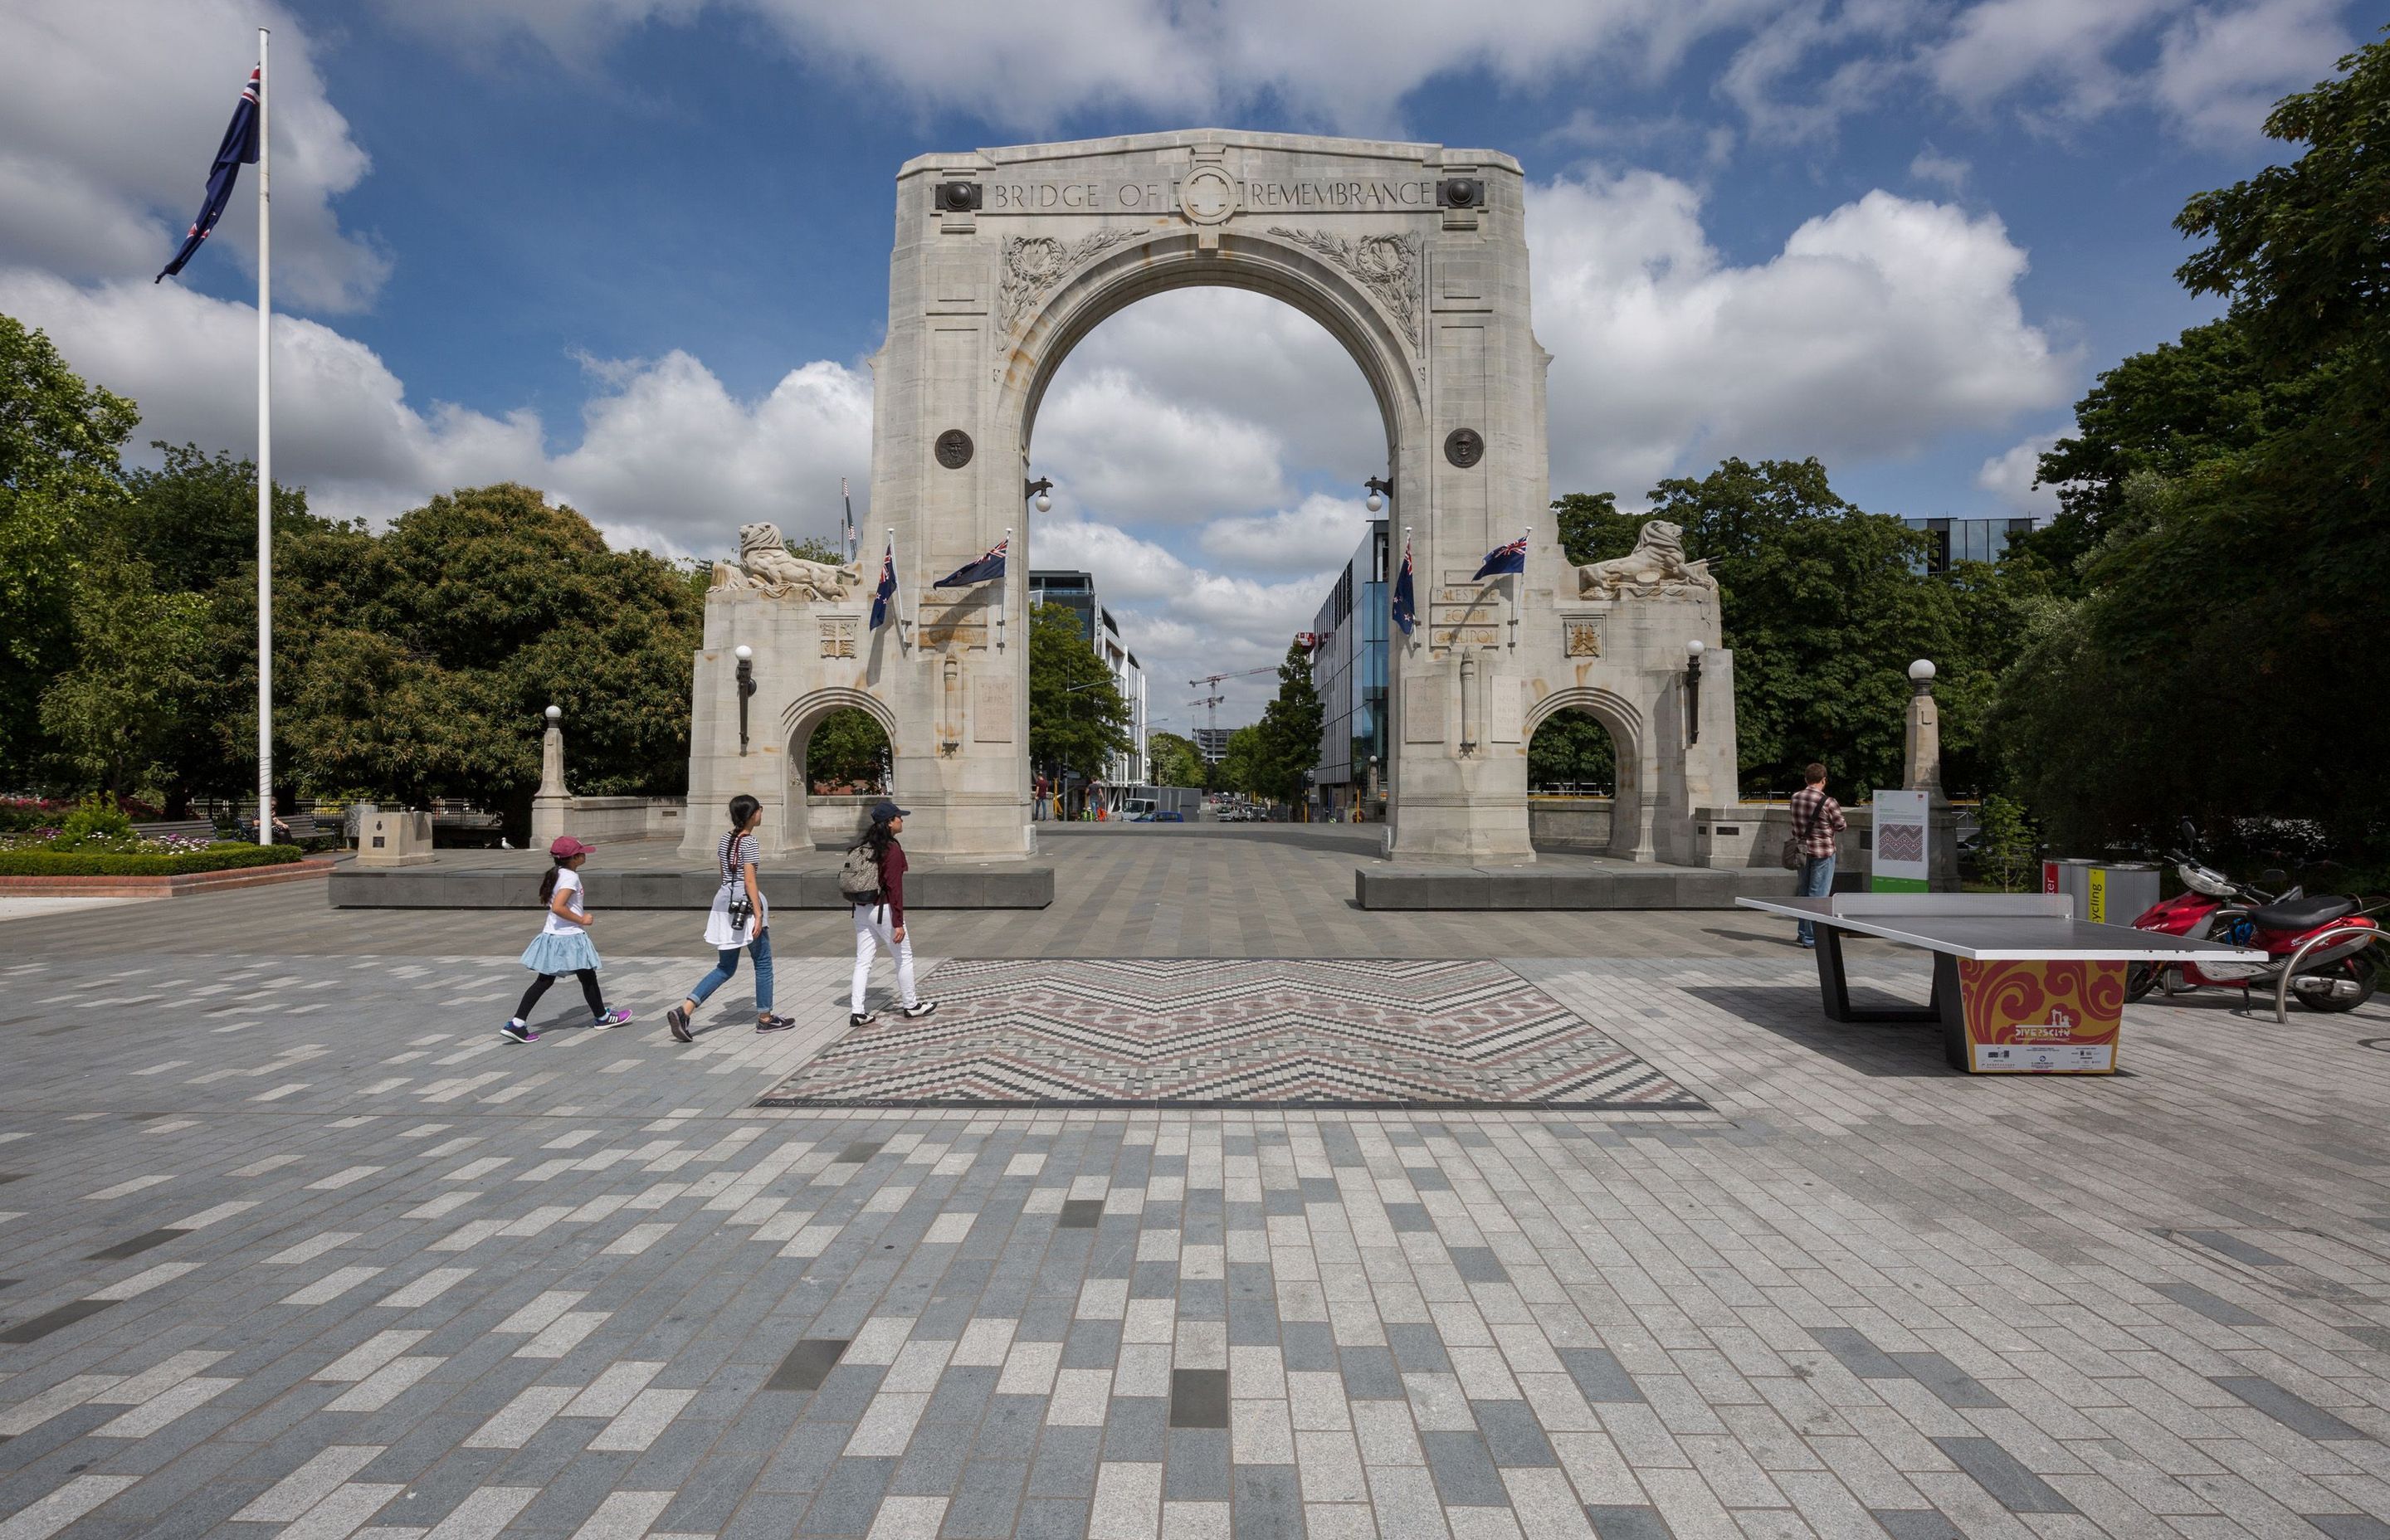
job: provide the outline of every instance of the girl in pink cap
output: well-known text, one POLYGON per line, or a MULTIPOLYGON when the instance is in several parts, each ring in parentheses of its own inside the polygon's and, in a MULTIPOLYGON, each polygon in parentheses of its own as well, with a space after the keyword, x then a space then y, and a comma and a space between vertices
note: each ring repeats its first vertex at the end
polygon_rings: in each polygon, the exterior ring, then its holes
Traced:
POLYGON ((526 991, 513 1017, 501 1031, 504 1037, 519 1043, 536 1043, 539 1034, 527 1022, 533 1008, 559 974, 572 971, 578 978, 598 1030, 626 1024, 634 1016, 628 1008, 608 1008, 596 977, 602 961, 586 931, 593 918, 586 911, 584 884, 579 871, 592 849, 570 835, 557 838, 549 849, 554 865, 541 882, 540 896, 546 908, 543 928, 522 953, 520 962, 539 975, 526 991))

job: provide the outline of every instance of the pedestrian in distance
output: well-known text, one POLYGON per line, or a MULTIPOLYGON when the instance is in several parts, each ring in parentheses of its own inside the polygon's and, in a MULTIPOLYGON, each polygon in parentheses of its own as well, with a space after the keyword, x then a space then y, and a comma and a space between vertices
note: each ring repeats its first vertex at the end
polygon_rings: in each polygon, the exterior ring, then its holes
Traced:
POLYGON ((593 848, 570 836, 561 836, 549 846, 553 867, 543 877, 539 892, 546 909, 543 928, 520 956, 521 964, 538 975, 521 998, 515 1014, 501 1031, 508 1040, 526 1044, 538 1042, 539 1035, 528 1020, 536 1004, 559 975, 570 972, 577 976, 593 1018, 591 1027, 603 1031, 633 1020, 630 1009, 608 1007, 597 979, 602 962, 586 930, 594 921, 587 910, 585 887, 580 872, 593 848))
POLYGON ((757 880, 761 849, 755 832, 764 818, 758 799, 742 793, 731 799, 728 807, 730 828, 718 843, 716 866, 721 880, 710 910, 703 939, 717 949, 717 962, 681 1003, 665 1012, 668 1030, 676 1042, 693 1043, 690 1022, 694 1011, 716 990, 735 974, 742 949, 753 958, 758 1033, 773 1033, 794 1027, 794 1020, 774 1013, 774 969, 768 933, 768 912, 757 880))
MULTIPOLYGON (((1800 853, 1797 894, 1802 897, 1821 897, 1831 893, 1837 837, 1848 828, 1842 805, 1826 791, 1827 771, 1823 764, 1812 762, 1805 768, 1805 786, 1791 798, 1792 834, 1800 853)), ((1805 948, 1815 948, 1814 923, 1803 919, 1796 928, 1798 943, 1805 948)))
POLYGON ((912 948, 904 914, 903 879, 909 864, 898 839, 907 811, 884 799, 872 809, 870 828, 861 841, 849 852, 840 874, 841 890, 851 905, 856 948, 850 1003, 850 1026, 871 1024, 877 1014, 866 1009, 869 969, 876 952, 884 945, 894 962, 901 1014, 908 1020, 925 1017, 936 1009, 936 1002, 921 1000, 917 990, 912 948))

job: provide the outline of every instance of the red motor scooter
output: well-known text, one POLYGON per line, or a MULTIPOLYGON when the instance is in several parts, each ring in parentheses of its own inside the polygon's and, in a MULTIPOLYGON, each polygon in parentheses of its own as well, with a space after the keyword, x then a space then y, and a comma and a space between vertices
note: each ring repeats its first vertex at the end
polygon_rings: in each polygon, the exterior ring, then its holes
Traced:
POLYGON ((2333 1013, 2353 1010, 2373 996, 2381 975, 2374 947, 2383 933, 2368 909, 2353 897, 2306 895, 2295 885, 2275 894, 2233 880, 2183 853, 2169 853, 2187 891, 2151 907, 2133 922, 2134 928, 2197 939, 2212 939, 2268 953, 2265 963, 2136 964, 2127 971, 2127 1000, 2138 1000, 2155 990, 2171 995, 2205 987, 2283 992, 2307 1008, 2333 1013))

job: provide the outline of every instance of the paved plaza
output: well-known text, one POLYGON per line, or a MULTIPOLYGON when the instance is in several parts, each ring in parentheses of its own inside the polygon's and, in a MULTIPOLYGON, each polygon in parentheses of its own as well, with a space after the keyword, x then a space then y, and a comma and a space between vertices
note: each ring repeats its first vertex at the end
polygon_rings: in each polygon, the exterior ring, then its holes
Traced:
MULTIPOLYGON (((296 1537, 714 1536, 1727 1537, 2390 1537, 2390 1007, 2273 1022, 2224 998, 2130 1007, 2115 1079, 1964 1078, 1947 1072, 1934 1028, 1828 1025, 1810 961, 1772 923, 1735 913, 1392 916, 1352 909, 1350 853, 1259 838, 1137 841, 1072 841, 1049 911, 915 915, 930 990, 1009 958, 1008 989, 1088 979, 1062 958, 1474 959, 1476 986, 1533 993, 1684 1094, 1665 1108, 760 1107, 841 1041, 850 951, 842 915, 779 916, 779 1005, 802 1028, 757 1036, 744 973, 702 1012, 695 1046, 670 1043, 659 1017, 705 964, 691 914, 598 913, 609 995, 640 1012, 629 1029, 589 1032, 569 985, 549 995, 536 1046, 502 1043, 529 916, 327 910, 317 884, 0 919, 0 1021, 10 1065, 0 1120, 0 1540, 63 1534, 296 1537)), ((1857 943, 1855 982, 1921 997, 1916 957, 1857 943)))

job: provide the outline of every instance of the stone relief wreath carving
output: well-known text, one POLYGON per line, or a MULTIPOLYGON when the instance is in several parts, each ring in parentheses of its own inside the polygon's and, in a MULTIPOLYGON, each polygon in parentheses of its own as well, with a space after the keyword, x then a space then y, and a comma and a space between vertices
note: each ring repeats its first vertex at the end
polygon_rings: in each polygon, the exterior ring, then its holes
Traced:
POLYGON ((1030 305, 1065 275, 1102 252, 1135 237, 1138 232, 1126 226, 1100 229, 1071 244, 1051 237, 1012 237, 1006 239, 1003 250, 1004 273, 998 297, 1001 322, 1008 331, 1015 327, 1030 305))
POLYGON ((1415 297, 1416 275, 1420 267, 1416 239, 1407 234, 1376 234, 1356 239, 1318 231, 1270 226, 1269 233, 1302 245, 1356 278, 1392 313, 1415 350, 1422 349, 1419 305, 1415 297))

